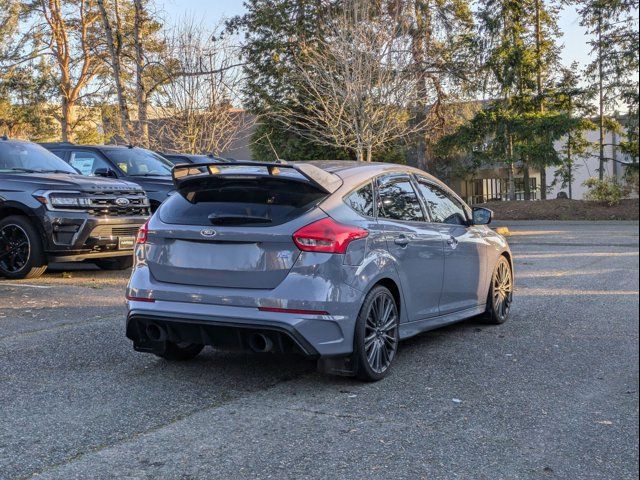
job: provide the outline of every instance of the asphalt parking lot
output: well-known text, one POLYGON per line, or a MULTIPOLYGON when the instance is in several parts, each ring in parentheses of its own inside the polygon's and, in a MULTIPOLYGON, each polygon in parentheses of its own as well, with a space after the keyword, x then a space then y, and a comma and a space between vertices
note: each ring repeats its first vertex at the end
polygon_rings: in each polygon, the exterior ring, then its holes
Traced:
POLYGON ((508 479, 523 478, 638 479, 638 225, 618 223, 509 223, 516 264, 517 290, 512 319, 501 327, 488 326, 472 321, 427 333, 403 343, 393 372, 386 380, 373 384, 315 373, 315 364, 300 358, 205 351, 193 362, 174 364, 134 351, 124 335, 124 289, 127 274, 66 267, 48 272, 42 279, 13 282, 0 280, 0 478, 146 478, 181 479, 204 478, 307 478, 508 479))

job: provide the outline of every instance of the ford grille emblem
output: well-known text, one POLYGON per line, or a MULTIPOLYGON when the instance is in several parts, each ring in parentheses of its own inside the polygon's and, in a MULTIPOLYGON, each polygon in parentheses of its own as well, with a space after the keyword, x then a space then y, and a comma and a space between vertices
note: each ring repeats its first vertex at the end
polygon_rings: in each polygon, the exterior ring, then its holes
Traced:
POLYGON ((120 198, 116 198, 115 203, 119 206, 126 206, 130 204, 130 200, 124 197, 118 197, 120 198))
POLYGON ((200 232, 202 236, 207 237, 212 237, 216 235, 216 231, 211 229, 204 229, 200 232))

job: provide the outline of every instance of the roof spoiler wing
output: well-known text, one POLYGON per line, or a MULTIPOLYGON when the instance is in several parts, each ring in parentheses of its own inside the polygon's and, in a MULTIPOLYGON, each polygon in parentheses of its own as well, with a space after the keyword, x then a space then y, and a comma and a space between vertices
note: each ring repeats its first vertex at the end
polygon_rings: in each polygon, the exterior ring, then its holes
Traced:
MULTIPOLYGON (((220 174, 220 169, 226 167, 265 167, 269 176, 273 176, 283 180, 290 180, 294 182, 299 182, 303 180, 279 175, 283 169, 291 169, 296 171, 303 177, 305 182, 310 184, 324 193, 331 194, 338 190, 343 183, 341 178, 334 174, 321 169, 313 165, 304 163, 278 163, 238 161, 238 162, 207 163, 197 164, 180 164, 173 166, 172 173, 173 182, 177 190, 179 190, 192 180, 209 176, 220 174)), ((256 176, 249 172, 233 172, 234 177, 243 176, 256 176)))

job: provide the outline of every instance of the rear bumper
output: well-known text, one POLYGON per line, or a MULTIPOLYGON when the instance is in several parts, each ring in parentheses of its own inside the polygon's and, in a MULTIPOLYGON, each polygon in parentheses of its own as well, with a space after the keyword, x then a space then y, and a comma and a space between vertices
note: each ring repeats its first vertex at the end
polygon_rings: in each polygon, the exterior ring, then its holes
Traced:
POLYGON ((265 334, 273 343, 275 352, 295 352, 311 357, 328 357, 349 355, 353 350, 353 337, 355 325, 355 317, 336 317, 329 315, 319 315, 267 312, 261 311, 254 307, 245 307, 166 301, 147 302, 128 300, 129 312, 127 318, 127 337, 133 341, 136 351, 157 352, 163 347, 161 343, 150 341, 146 332, 146 326, 150 323, 155 323, 166 333, 168 341, 198 343, 219 348, 248 349, 249 337, 256 333, 265 334))
POLYGON ((223 349, 244 350, 252 350, 251 345, 252 336, 259 334, 269 339, 271 346, 268 351, 280 353, 297 353, 312 357, 319 357, 317 350, 291 326, 283 324, 231 322, 220 320, 207 320, 184 318, 167 318, 159 316, 153 316, 133 314, 127 318, 126 336, 132 340, 136 351, 155 353, 161 353, 164 348, 164 341, 195 343, 223 349), (149 337, 149 326, 155 327, 156 339, 149 337), (157 340, 159 332, 161 340, 157 340))

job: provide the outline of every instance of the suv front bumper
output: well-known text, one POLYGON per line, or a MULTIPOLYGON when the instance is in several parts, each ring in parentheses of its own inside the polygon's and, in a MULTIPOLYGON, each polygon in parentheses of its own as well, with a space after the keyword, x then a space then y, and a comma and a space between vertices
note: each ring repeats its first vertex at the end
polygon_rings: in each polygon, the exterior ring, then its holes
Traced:
POLYGON ((44 222, 47 255, 52 262, 77 261, 92 259, 133 255, 133 248, 138 230, 148 218, 143 216, 127 217, 97 217, 86 213, 72 212, 51 211, 46 214, 44 222))

